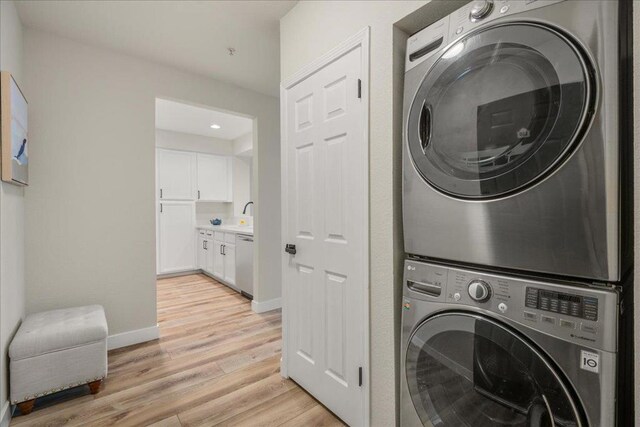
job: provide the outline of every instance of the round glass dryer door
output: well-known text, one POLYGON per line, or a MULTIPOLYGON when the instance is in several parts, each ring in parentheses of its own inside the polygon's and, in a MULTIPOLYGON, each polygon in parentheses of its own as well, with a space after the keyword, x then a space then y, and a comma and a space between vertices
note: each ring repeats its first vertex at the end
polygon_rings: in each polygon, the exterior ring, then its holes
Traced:
POLYGON ((573 42, 553 28, 531 23, 510 23, 491 27, 468 35, 444 51, 426 75, 411 106, 407 126, 408 146, 415 167, 426 181, 437 189, 454 197, 475 199, 497 197, 521 190, 543 178, 564 160, 579 143, 590 122, 595 102, 594 68, 573 42))
POLYGON ((412 402, 424 426, 439 427, 576 427, 584 425, 571 393, 546 357, 525 339, 491 319, 469 313, 448 313, 435 316, 423 322, 411 336, 406 355, 406 376, 412 402))

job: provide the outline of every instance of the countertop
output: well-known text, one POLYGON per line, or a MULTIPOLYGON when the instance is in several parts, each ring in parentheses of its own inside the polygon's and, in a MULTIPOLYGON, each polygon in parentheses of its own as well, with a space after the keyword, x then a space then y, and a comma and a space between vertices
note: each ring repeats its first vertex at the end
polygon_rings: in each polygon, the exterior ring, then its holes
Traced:
POLYGON ((253 226, 228 225, 223 225, 218 226, 208 225, 199 225, 195 227, 198 229, 212 230, 214 231, 229 232, 239 234, 244 234, 253 236, 254 232, 253 231, 253 226))

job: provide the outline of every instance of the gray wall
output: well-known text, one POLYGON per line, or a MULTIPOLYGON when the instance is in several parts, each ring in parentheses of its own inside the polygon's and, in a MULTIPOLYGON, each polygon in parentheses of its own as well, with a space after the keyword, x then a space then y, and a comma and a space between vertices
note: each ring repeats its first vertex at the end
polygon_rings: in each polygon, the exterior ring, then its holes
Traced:
MULTIPOLYGON (((21 187, 6 183, 0 183, 0 190, 0 377, 0 424, 8 412, 8 363, 7 352, 8 346, 24 314, 25 308, 24 247, 24 198, 25 190, 21 187)), ((0 1, 0 70, 11 72, 18 84, 25 90, 23 70, 23 30, 13 2, 9 1, 0 1)), ((26 93, 27 100, 31 101, 28 91, 26 93)))
MULTIPOLYGON (((280 182, 272 179, 271 175, 279 176, 279 108, 277 99, 216 81, 28 28, 25 32, 25 87, 30 96, 31 184, 26 197, 27 250, 27 312, 94 303, 104 305, 111 335, 156 326, 155 247, 155 98, 160 97, 220 108, 256 118, 258 145, 266 152, 259 160, 260 193, 268 200, 258 199, 256 204, 263 218, 279 217, 280 182)), ((265 294, 280 292, 280 270, 268 268, 279 263, 279 227, 261 222, 256 225, 260 278, 275 289, 265 286, 265 294)))

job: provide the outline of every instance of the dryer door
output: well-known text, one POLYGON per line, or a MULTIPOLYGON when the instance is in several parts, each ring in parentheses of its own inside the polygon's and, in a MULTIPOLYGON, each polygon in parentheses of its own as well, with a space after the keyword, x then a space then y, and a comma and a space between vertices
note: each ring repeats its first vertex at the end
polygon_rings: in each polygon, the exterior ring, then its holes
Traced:
POLYGON ((582 420, 581 411, 563 377, 549 360, 525 338, 495 321, 475 314, 449 313, 432 317, 420 324, 410 339, 406 355, 406 379, 414 406, 424 426, 542 427, 551 426, 565 427, 585 425, 582 420))
POLYGON ((436 189, 455 197, 475 199, 496 197, 523 190, 548 175, 572 153, 591 121, 595 100, 594 68, 586 56, 574 42, 553 28, 533 23, 510 23, 490 27, 469 34, 445 50, 427 73, 410 108, 407 126, 408 147, 414 165, 423 178, 436 189))

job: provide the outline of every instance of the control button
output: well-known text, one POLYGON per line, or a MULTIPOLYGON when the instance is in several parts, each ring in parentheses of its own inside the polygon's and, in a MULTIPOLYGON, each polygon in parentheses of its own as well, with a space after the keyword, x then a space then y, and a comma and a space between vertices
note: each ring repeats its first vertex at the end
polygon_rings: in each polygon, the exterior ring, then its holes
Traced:
POLYGON ((537 314, 532 312, 524 311, 523 314, 524 318, 532 321, 537 322, 538 318, 538 316, 537 314))
POLYGON ((571 329, 575 329, 576 325, 575 322, 562 319, 560 319, 559 324, 561 327, 565 327, 571 329))
POLYGON ((505 313, 506 312, 508 307, 507 306, 505 303, 500 303, 498 306, 498 310, 503 313, 505 313))
POLYGON ((581 330, 584 332, 595 334, 597 333, 597 327, 594 325, 587 324, 583 323, 581 323, 581 330))
POLYGON ((461 294, 457 292, 455 293, 454 293, 453 297, 455 301, 459 301, 461 298, 461 294))
POLYGON ((461 26, 457 28, 455 32, 455 34, 461 34, 463 32, 464 28, 461 26))
POLYGON ((510 6, 506 5, 504 6, 500 9, 500 13, 502 14, 506 13, 509 9, 509 7, 510 6))
POLYGON ((544 323, 546 323, 554 325, 556 324, 556 318, 554 317, 543 315, 541 315, 541 321, 544 323))
POLYGON ((493 0, 484 0, 480 1, 476 1, 473 5, 470 10, 469 19, 473 22, 479 21, 489 15, 493 9, 493 0))
POLYGON ((471 298, 477 302, 485 302, 490 299, 491 295, 491 289, 489 285, 485 282, 481 280, 474 280, 469 283, 468 288, 468 293, 471 298))

